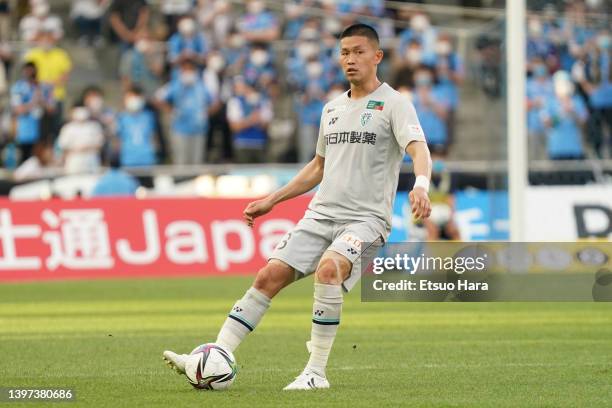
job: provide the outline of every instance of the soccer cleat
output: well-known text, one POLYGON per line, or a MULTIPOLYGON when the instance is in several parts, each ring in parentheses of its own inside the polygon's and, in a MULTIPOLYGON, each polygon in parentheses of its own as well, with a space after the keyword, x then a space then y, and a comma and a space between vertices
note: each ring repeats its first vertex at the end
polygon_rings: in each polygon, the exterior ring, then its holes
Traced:
POLYGON ((330 388, 330 384, 326 378, 315 373, 311 371, 304 371, 290 384, 285 387, 284 390, 306 390, 325 389, 330 388))
POLYGON ((186 375, 185 370, 185 366, 189 355, 183 354, 180 355, 167 350, 163 352, 163 359, 170 368, 174 370, 179 374, 186 375))

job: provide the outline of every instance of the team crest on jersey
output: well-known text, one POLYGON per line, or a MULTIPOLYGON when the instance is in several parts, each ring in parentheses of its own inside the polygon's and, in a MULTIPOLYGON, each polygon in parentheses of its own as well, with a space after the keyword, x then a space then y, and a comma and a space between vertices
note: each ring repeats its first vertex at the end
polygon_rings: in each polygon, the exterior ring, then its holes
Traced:
POLYGON ((373 116, 371 112, 368 112, 366 111, 362 113, 360 117, 360 122, 362 127, 365 127, 370 120, 371 120, 373 116))

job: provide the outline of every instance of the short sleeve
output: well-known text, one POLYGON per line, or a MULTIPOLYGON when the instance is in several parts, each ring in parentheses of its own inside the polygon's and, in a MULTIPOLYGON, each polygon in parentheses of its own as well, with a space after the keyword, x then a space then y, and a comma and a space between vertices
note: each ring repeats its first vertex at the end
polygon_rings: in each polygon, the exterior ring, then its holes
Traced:
POLYGON ((327 105, 325 105, 322 110, 318 136, 316 148, 316 154, 322 157, 325 157, 326 149, 325 137, 324 132, 324 116, 327 109, 327 105))
POLYGON ((413 104, 407 97, 403 95, 394 102, 391 111, 391 128, 401 150, 404 151, 409 143, 413 141, 425 141, 425 136, 419 121, 413 104))
POLYGON ((155 94, 155 99, 168 103, 172 104, 172 88, 170 83, 167 83, 156 91, 155 94))
POLYGON ((233 122, 238 121, 243 119, 243 113, 242 109, 238 100, 234 98, 233 98, 228 101, 227 108, 227 112, 226 114, 228 121, 233 122))

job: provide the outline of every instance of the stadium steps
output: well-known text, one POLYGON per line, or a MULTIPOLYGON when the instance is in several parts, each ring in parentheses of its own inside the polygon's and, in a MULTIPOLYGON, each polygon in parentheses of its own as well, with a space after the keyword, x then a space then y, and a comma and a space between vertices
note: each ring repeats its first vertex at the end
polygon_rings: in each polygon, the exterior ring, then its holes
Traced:
POLYGON ((504 106, 502 99, 490 99, 474 84, 465 84, 461 88, 461 101, 457 113, 455 138, 450 150, 453 160, 488 160, 501 159, 505 157, 506 145, 505 127, 500 125, 505 122, 504 106))

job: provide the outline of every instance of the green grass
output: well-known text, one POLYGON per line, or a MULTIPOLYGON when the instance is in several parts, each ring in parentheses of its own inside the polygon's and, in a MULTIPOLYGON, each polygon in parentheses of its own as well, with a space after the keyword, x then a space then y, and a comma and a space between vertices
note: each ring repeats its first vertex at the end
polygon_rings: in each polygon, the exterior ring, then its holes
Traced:
MULTIPOLYGON (((357 292, 346 296, 342 321, 327 372, 333 388, 315 392, 282 393, 281 389, 299 373, 307 358, 305 342, 309 338, 312 279, 295 284, 275 299, 269 313, 236 353, 240 369, 235 385, 226 392, 197 391, 163 365, 160 352, 167 348, 185 352, 199 344, 213 340, 230 307, 249 285, 250 278, 201 279, 119 280, 0 285, 0 386, 39 387, 75 387, 78 402, 69 406, 96 407, 268 406, 471 407, 612 407, 612 304, 580 303, 361 303, 357 292)), ((46 404, 24 404, 27 408, 46 404)))

